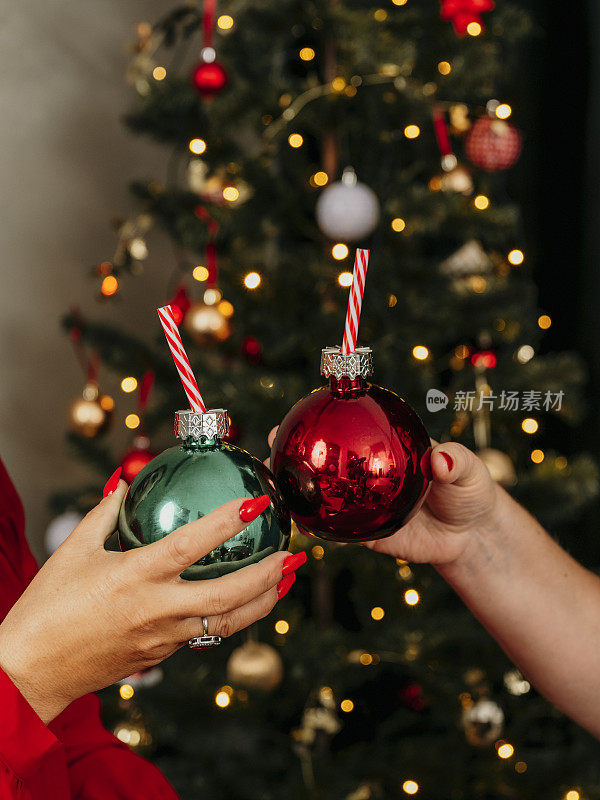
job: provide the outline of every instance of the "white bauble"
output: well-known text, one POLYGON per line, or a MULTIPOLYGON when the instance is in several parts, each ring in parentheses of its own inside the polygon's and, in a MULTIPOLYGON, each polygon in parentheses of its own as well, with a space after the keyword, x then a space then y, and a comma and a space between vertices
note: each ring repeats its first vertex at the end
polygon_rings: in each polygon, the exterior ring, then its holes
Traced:
POLYGON ((364 184, 357 181, 356 174, 352 168, 345 168, 341 181, 335 183, 323 190, 316 204, 316 216, 319 227, 324 234, 331 239, 345 242, 352 241, 368 236, 375 228, 379 219, 379 201, 374 191, 364 184))
POLYGON ((69 510, 61 514, 51 521, 46 531, 44 539, 45 547, 48 555, 52 555, 69 535, 73 530, 83 519, 83 515, 73 510, 69 510))

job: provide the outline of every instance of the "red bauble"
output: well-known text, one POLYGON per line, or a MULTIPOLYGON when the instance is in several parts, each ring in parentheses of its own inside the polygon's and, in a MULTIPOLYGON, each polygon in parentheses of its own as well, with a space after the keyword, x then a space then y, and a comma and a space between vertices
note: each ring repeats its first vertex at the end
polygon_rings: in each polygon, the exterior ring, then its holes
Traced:
POLYGON ((452 21, 455 31, 458 36, 464 36, 468 31, 468 25, 472 22, 476 22, 483 28, 481 13, 489 11, 494 8, 494 4, 493 0, 441 0, 441 19, 452 21))
POLYGON ((127 483, 131 483, 141 469, 153 459, 157 454, 148 449, 148 439, 139 437, 134 442, 134 447, 126 453, 121 462, 122 472, 121 476, 127 483))
POLYGON ((470 160, 477 166, 487 171, 495 171, 507 169, 515 163, 520 155, 522 142, 520 132, 506 121, 487 117, 483 117, 476 121, 468 135, 465 144, 465 151, 470 160))
POLYGON ((257 364, 261 362, 262 356, 262 345, 256 337, 250 335, 244 338, 241 349, 243 354, 251 364, 257 364))
POLYGON ((191 78, 193 84, 203 98, 207 99, 214 96, 224 89, 227 84, 228 80, 227 74, 222 65, 215 61, 210 62, 199 62, 193 69, 191 78))
POLYGON ((417 512, 425 497, 430 479, 430 440, 420 418, 398 395, 381 387, 368 383, 362 378, 331 378, 330 385, 316 390, 298 402, 287 414, 280 426, 271 451, 271 468, 293 518, 301 530, 329 540, 341 542, 359 542, 383 538, 395 532, 417 512))

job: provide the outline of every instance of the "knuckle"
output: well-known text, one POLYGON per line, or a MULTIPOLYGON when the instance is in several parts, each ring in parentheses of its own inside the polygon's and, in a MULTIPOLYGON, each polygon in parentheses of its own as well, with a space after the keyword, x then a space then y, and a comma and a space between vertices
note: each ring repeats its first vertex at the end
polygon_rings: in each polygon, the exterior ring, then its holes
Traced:
POLYGON ((218 578, 214 585, 210 586, 207 601, 210 610, 214 615, 222 616, 225 612, 229 610, 226 595, 224 589, 218 584, 218 578))
POLYGON ((219 615, 215 621, 215 629, 218 635, 226 638, 234 634, 238 629, 236 622, 236 614, 226 614, 224 615, 219 615))
POLYGON ((165 538, 168 556, 175 564, 183 569, 189 565, 190 541, 190 537, 185 534, 172 533, 165 538))

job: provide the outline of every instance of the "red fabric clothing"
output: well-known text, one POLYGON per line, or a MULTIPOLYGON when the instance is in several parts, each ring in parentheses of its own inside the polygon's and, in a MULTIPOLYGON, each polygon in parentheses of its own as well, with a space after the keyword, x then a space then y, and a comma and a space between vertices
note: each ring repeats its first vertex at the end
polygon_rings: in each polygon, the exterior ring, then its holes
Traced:
MULTIPOLYGON (((74 702, 46 727, 5 673, 0 669, 0 800, 139 800, 178 800, 174 790, 155 767, 135 754, 102 726, 99 713, 99 699, 94 695, 87 695, 74 702)), ((37 572, 37 565, 25 539, 23 506, 4 467, 0 461, 0 621, 4 617, 37 572)))

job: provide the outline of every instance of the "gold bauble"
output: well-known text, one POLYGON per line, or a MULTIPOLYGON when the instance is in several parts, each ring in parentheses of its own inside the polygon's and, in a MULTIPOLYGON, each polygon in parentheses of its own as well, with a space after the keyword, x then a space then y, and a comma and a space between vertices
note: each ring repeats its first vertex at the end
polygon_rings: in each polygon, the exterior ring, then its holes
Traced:
POLYGON ((211 341, 224 341, 231 335, 231 327, 227 318, 216 305, 208 305, 203 302, 198 302, 191 305, 185 317, 184 326, 186 330, 195 343, 199 345, 204 345, 211 341))
POLYGON ((509 487, 515 485, 517 478, 514 466, 509 456, 498 450, 490 448, 486 448, 476 452, 490 472, 492 479, 504 487, 509 487))
POLYGON ((107 413, 103 408, 100 402, 98 388, 95 384, 86 384, 86 386, 83 391, 82 397, 73 402, 69 411, 69 424, 71 431, 82 437, 89 438, 93 438, 101 431, 108 421, 107 413))
POLYGON ((227 663, 227 675, 230 682, 239 686, 269 691, 279 685, 283 676, 283 666, 281 658, 274 648, 264 643, 253 641, 248 641, 233 651, 227 663))

